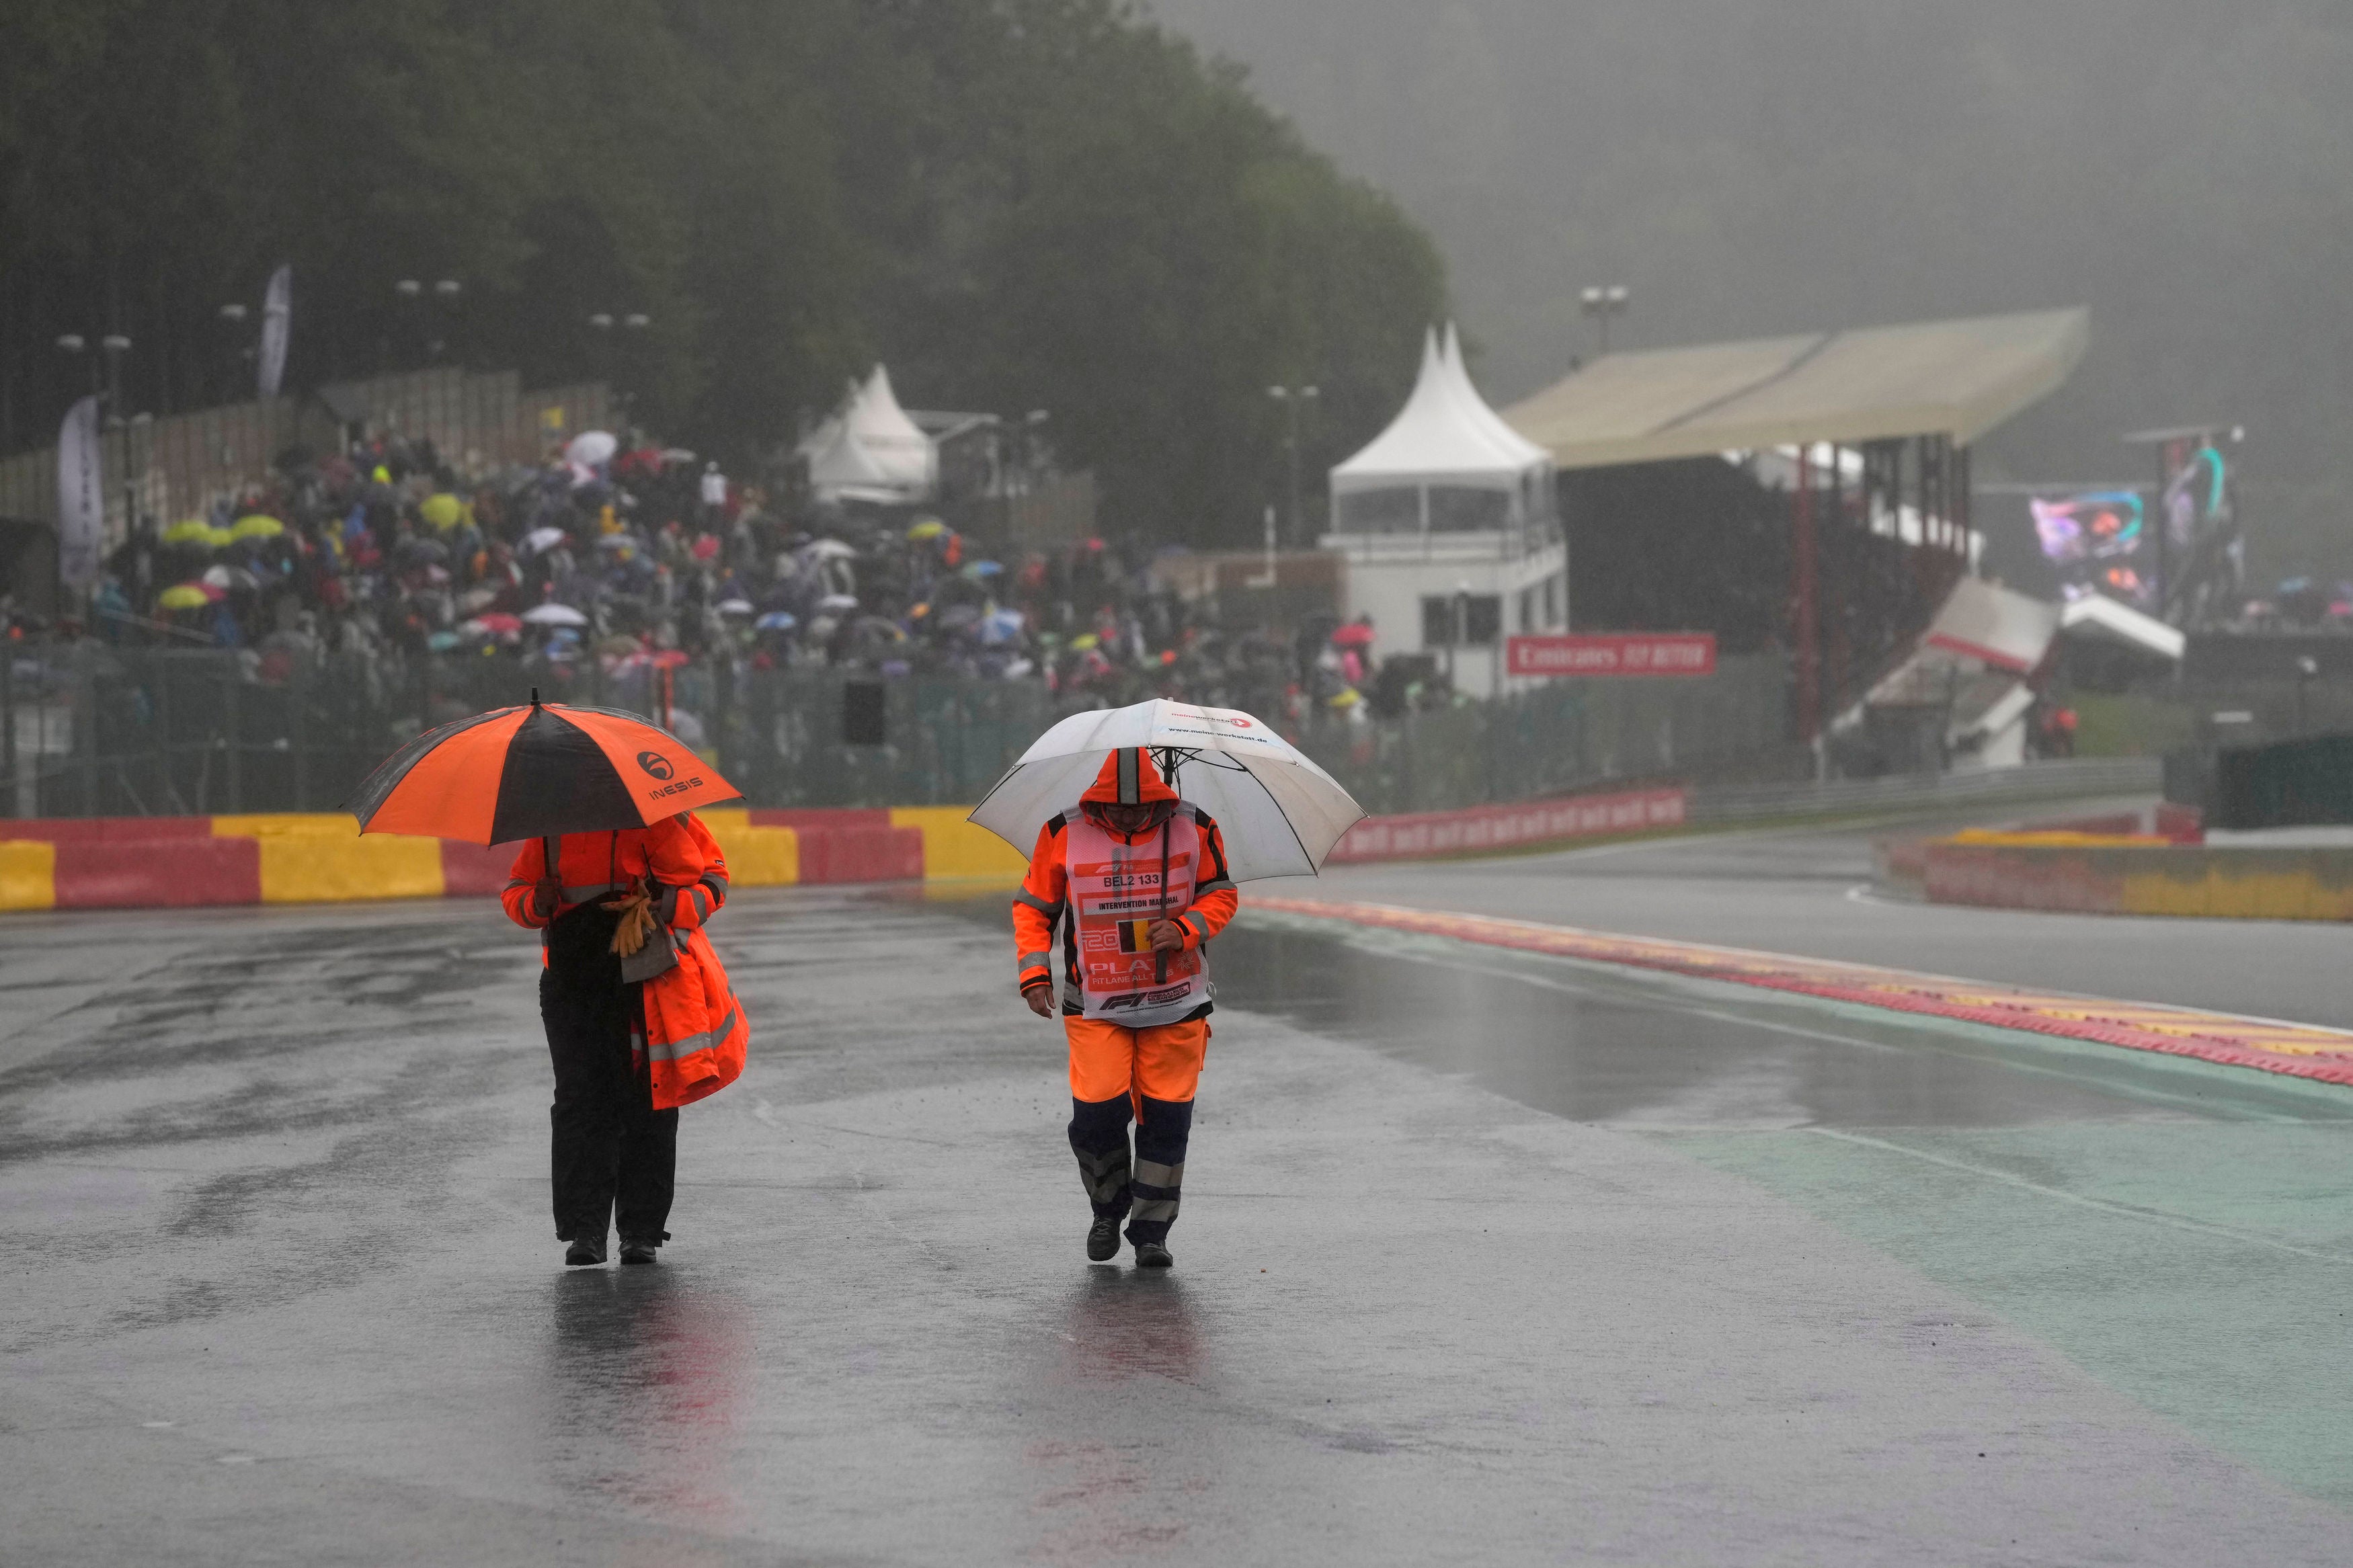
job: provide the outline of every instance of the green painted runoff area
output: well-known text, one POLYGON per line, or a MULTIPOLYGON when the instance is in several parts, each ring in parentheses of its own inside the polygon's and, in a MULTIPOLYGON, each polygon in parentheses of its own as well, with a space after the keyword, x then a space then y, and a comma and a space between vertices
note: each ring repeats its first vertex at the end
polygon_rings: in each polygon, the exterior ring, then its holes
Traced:
MULTIPOLYGON (((1690 1020, 1691 1034, 1778 1036, 1810 1048, 1806 1071, 1888 1075, 1887 1052, 2010 1083, 2009 1092, 1905 1122, 1899 1115, 1827 1116, 1789 1125, 1743 1125, 1737 1096, 1717 1103, 1720 1123, 1641 1127, 1640 1117, 1608 1117, 1713 1168, 1746 1178, 2047 1343, 2095 1378, 2305 1494, 2353 1509, 2353 1358, 2345 1353, 2353 1322, 2353 1089, 2170 1057, 1423 936, 1245 911, 1246 927, 1286 940, 1309 939, 1554 992, 1564 1016, 1578 1005, 1622 1020, 1645 1007, 1690 1020)), ((1533 1104, 1525 1073, 1469 1067, 1470 1076, 1533 1104)), ((1677 1028, 1661 1020, 1650 1049, 1676 1050, 1677 1028)), ((1566 1021, 1557 1051, 1591 1048, 1566 1021)), ((1375 1044, 1404 1055, 1402 1022, 1375 1044)), ((1540 1108, 1579 1118, 1588 1113, 1557 1098, 1540 1108)))
POLYGON ((1677 1149, 1718 1169, 1743 1175, 2042 1339, 2094 1376, 2300 1491, 2353 1509, 2353 1359, 2344 1354, 2353 1304, 2353 1123, 2167 1121, 2156 1122, 2049 1122, 2008 1129, 1661 1134, 1677 1149))

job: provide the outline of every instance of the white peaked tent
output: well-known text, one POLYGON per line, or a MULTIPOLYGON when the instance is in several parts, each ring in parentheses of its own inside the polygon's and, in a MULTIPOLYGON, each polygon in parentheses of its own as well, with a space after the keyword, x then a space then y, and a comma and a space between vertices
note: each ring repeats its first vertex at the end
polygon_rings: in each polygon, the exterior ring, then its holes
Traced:
POLYGON ((1426 333, 1419 375, 1408 401, 1388 426, 1367 446, 1330 471, 1335 532, 1355 534, 1439 534, 1514 529, 1549 507, 1551 458, 1512 429, 1482 400, 1461 366, 1459 343, 1450 324, 1442 350, 1437 332, 1426 333))
POLYGON ((865 384, 850 385, 840 412, 819 426, 801 446, 808 460, 812 485, 820 498, 902 501, 922 500, 933 493, 937 479, 937 456, 933 443, 904 412, 894 395, 885 368, 878 364, 865 384))
POLYGON ((838 417, 827 421, 805 447, 811 486, 820 499, 894 502, 905 499, 890 474, 851 435, 847 420, 838 417))
POLYGON ((1487 430, 1505 450, 1518 454, 1526 463, 1549 469, 1552 461, 1548 452, 1514 429, 1482 398, 1469 377, 1455 324, 1449 322, 1444 331, 1440 361, 1456 399, 1482 428, 1487 430))

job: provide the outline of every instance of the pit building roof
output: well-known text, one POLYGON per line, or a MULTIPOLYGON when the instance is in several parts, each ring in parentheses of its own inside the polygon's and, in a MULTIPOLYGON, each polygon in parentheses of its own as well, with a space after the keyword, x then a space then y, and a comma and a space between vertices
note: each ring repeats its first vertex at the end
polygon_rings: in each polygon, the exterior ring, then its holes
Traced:
POLYGON ((1559 468, 1587 468, 1817 442, 1855 443, 1938 434, 1969 444, 2055 390, 2079 363, 2088 342, 2088 311, 2069 309, 1853 330, 1607 355, 1502 412, 1512 427, 1550 451, 1559 468))

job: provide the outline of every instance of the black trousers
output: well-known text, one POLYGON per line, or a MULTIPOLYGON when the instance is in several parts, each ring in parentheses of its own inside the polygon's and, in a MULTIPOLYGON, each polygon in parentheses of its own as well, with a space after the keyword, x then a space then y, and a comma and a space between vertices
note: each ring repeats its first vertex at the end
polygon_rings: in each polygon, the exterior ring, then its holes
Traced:
POLYGON ((1098 1103, 1075 1100, 1067 1135, 1081 1169, 1082 1184, 1097 1218, 1128 1218, 1125 1233, 1132 1243, 1165 1242, 1177 1215, 1193 1104, 1142 1097, 1132 1154, 1128 1137, 1133 1102, 1124 1095, 1098 1103))
POLYGON ((632 1030, 642 1030, 642 987, 622 983, 618 959, 608 951, 617 916, 592 907, 571 910, 549 929, 548 966, 541 979, 541 1007, 555 1079, 551 1115, 553 1207, 558 1239, 603 1238, 614 1227, 624 1240, 662 1241, 674 1191, 678 1111, 652 1110, 649 1063, 633 1049, 632 1030))

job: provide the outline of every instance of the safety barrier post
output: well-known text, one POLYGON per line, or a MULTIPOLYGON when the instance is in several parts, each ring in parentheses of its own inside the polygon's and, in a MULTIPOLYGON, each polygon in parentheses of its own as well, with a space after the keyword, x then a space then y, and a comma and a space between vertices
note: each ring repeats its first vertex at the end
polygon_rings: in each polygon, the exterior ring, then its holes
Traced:
POLYGON ((307 710, 311 674, 307 668, 298 668, 290 673, 288 690, 292 708, 290 722, 290 747, 295 811, 303 812, 310 810, 308 784, 307 710))
POLYGON ((97 740, 94 673, 91 661, 76 648, 75 709, 71 716, 74 746, 80 762, 80 785, 81 815, 86 817, 97 816, 95 783, 97 740))
POLYGON ((5 665, 0 667, 0 773, 5 773, 7 802, 0 816, 14 816, 16 810, 17 773, 17 742, 15 694, 16 685, 14 651, 10 650, 5 654, 5 665))
POLYGON ((225 752, 226 791, 230 814, 241 813, 244 809, 241 787, 241 749, 239 683, 234 671, 223 689, 223 727, 225 752))
POLYGON ((1815 534, 1810 447, 1802 441, 1798 446, 1792 510, 1793 626, 1798 685, 1798 722, 1800 741, 1810 745, 1815 743, 1820 724, 1820 699, 1817 628, 1815 534))

